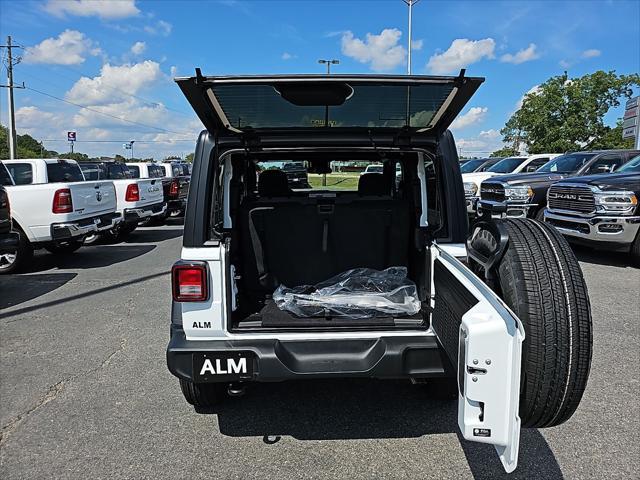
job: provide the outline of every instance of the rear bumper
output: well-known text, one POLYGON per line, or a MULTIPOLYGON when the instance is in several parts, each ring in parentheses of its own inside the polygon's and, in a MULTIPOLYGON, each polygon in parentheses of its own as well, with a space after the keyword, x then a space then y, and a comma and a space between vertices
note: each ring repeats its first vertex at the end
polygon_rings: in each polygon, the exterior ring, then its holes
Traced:
MULTIPOLYGON (((225 354, 242 352, 253 364, 253 374, 251 378, 244 377, 235 379, 268 382, 298 379, 342 377, 389 378, 423 378, 448 376, 452 375, 446 355, 434 336, 424 336, 411 335, 399 337, 384 337, 372 339, 306 340, 283 341, 271 339, 197 341, 188 341, 181 327, 174 324, 171 328, 171 337, 167 350, 167 362, 170 373, 183 380, 194 381, 193 353, 225 354)), ((225 377, 225 382, 234 380, 225 377)))
POLYGON ((553 226, 560 232, 571 239, 576 239, 584 243, 602 244, 602 246, 616 246, 613 244, 618 244, 620 248, 624 249, 632 244, 636 237, 640 228, 640 216, 605 216, 581 217, 555 213, 547 210, 545 212, 545 222, 553 226))
POLYGON ((179 199, 169 200, 167 206, 167 211, 170 212, 181 211, 185 209, 186 207, 186 198, 184 199, 179 199))
POLYGON ((82 237, 90 233, 100 231, 111 229, 120 221, 120 214, 116 212, 99 215, 72 222, 55 223, 51 225, 51 236, 53 241, 65 240, 82 237))
POLYGON ((137 208, 124 209, 124 221, 128 223, 136 223, 147 218, 164 214, 167 210, 167 204, 164 202, 159 202, 159 203, 137 208))
POLYGON ((15 251, 19 244, 19 234, 16 232, 10 232, 8 233, 0 234, 0 253, 5 253, 15 251))

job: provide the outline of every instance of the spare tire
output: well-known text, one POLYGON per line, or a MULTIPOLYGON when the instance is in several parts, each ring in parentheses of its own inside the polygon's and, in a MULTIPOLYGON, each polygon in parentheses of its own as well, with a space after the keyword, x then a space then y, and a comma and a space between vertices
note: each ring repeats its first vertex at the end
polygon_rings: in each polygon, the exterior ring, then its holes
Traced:
MULTIPOLYGON (((497 268, 496 291, 523 323, 525 334, 522 353, 520 415, 523 426, 540 428, 558 425, 568 420, 577 408, 587 384, 592 354, 592 325, 587 288, 578 262, 567 242, 554 228, 538 221, 529 219, 503 219, 508 235, 508 246, 497 268)), ((497 250, 497 241, 489 231, 480 227, 473 232, 471 247, 485 256, 497 250)))

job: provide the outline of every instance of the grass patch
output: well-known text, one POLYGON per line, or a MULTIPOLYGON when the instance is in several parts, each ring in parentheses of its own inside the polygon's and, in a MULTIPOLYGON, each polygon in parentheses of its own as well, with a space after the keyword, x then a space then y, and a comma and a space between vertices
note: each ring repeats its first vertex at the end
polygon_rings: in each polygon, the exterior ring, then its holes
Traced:
POLYGON ((342 190, 357 190, 359 178, 359 174, 355 173, 332 173, 326 175, 326 186, 322 186, 323 175, 317 174, 308 174, 308 179, 309 183, 313 189, 342 190))

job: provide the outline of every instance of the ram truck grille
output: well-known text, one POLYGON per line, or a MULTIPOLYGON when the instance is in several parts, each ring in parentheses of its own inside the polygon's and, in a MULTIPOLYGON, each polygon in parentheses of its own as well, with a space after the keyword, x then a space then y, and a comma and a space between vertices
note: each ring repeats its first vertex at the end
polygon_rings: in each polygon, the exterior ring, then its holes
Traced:
POLYGON ((505 200, 505 194, 503 185, 499 183, 485 183, 481 183, 480 196, 482 200, 496 201, 501 202, 505 200))
POLYGON ((570 211, 580 213, 591 213, 595 211, 595 201, 593 193, 589 187, 582 185, 552 185, 549 190, 548 195, 548 208, 551 210, 559 210, 570 211))

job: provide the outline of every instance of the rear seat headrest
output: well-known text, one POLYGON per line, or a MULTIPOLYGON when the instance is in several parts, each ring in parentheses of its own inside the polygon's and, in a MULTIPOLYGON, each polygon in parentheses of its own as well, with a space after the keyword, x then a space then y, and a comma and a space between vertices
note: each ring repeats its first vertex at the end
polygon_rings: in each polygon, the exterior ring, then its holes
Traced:
POLYGON ((378 173, 366 173, 360 176, 358 184, 358 194, 364 196, 381 196, 390 194, 390 190, 385 175, 378 173))
POLYGON ((289 190, 287 176, 283 171, 275 169, 267 170, 260 173, 258 179, 258 192, 260 196, 268 197, 289 196, 292 191, 289 190))

